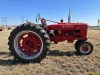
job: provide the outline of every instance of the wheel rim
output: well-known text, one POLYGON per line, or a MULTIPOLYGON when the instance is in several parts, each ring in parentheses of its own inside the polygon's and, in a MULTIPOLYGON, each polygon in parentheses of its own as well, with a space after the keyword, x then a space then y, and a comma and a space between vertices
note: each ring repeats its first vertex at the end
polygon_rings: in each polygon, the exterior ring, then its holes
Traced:
POLYGON ((87 44, 83 44, 80 48, 81 53, 87 54, 86 53, 90 52, 90 46, 87 44))
POLYGON ((28 31, 30 30, 26 31, 23 31, 17 34, 17 35, 14 40, 14 48, 17 54, 21 57, 25 59, 32 59, 37 57, 41 54, 43 47, 43 43, 41 37, 36 33, 32 31, 28 31))

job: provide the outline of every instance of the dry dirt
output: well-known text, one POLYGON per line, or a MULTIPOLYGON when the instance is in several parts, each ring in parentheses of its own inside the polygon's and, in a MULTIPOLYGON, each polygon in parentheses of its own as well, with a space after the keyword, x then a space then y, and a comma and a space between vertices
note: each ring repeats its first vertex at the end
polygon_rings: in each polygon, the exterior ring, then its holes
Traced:
POLYGON ((75 41, 74 43, 67 43, 67 41, 59 43, 57 45, 52 43, 50 47, 50 50, 47 56, 44 60, 41 61, 41 63, 33 63, 25 64, 13 61, 13 56, 9 56, 9 52, 10 52, 8 49, 8 45, 7 45, 9 33, 12 31, 10 30, 5 30, 0 32, 0 75, 100 75, 100 30, 89 30, 88 33, 88 37, 90 42, 94 45, 94 49, 93 53, 87 56, 80 56, 75 54, 75 50, 74 45, 75 41))

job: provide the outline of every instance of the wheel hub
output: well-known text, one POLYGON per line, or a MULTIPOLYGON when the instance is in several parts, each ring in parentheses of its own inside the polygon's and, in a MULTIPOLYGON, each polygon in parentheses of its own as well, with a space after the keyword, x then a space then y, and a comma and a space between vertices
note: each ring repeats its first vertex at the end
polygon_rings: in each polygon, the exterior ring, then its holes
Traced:
POLYGON ((41 45, 41 41, 39 37, 35 34, 30 32, 26 33, 25 33, 20 36, 18 40, 18 46, 21 52, 29 56, 34 55, 32 54, 36 54, 40 51, 41 45))
POLYGON ((81 50, 85 52, 89 50, 89 49, 88 45, 84 44, 83 46, 82 44, 81 50))
POLYGON ((32 41, 29 40, 26 42, 27 46, 28 46, 32 48, 34 47, 34 45, 32 41))

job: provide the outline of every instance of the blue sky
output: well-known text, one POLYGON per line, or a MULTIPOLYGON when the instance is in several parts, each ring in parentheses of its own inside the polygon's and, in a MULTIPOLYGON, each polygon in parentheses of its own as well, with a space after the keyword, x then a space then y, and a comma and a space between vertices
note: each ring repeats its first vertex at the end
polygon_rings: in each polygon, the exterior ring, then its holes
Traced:
MULTIPOLYGON (((9 25, 17 25, 22 23, 21 17, 23 16, 25 20, 29 20, 30 21, 35 22, 35 20, 37 13, 40 13, 42 18, 43 16, 44 18, 56 21, 59 21, 61 19, 65 19, 63 20, 67 22, 68 14, 68 9, 71 8, 72 22, 84 22, 89 24, 90 25, 97 25, 97 19, 100 18, 100 0, 0 0, 0 17, 6 17, 7 17, 7 21, 9 25)), ((0 19, 0 26, 2 23, 1 18, 0 19)))

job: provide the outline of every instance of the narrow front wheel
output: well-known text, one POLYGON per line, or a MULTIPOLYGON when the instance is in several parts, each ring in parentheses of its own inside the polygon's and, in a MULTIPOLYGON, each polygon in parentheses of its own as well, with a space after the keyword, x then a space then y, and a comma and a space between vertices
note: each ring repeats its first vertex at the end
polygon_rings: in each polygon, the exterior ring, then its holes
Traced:
POLYGON ((81 54, 82 55, 88 55, 92 53, 93 51, 93 46, 90 42, 84 41, 85 42, 81 41, 83 42, 79 42, 79 44, 78 44, 76 49, 77 53, 81 54))

